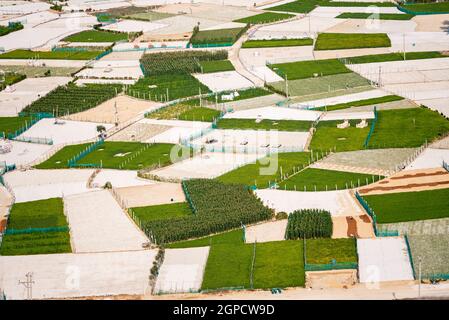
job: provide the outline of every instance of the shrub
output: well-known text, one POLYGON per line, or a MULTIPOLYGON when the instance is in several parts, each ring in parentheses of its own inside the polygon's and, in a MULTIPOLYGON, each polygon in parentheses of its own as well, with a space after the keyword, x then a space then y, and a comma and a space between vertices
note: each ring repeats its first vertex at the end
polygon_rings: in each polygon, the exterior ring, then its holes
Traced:
POLYGON ((303 209, 301 210, 297 210, 290 214, 286 231, 285 239, 313 238, 329 238, 332 236, 333 226, 330 212, 318 209, 303 209))
POLYGON ((285 212, 280 212, 276 214, 276 220, 281 220, 288 219, 288 214, 285 212))

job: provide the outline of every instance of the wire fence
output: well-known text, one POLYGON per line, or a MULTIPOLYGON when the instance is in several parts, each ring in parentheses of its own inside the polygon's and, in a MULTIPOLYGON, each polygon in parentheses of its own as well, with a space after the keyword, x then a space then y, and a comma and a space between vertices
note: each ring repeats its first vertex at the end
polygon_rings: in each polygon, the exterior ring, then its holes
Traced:
POLYGON ((73 167, 77 166, 77 162, 84 157, 90 153, 95 150, 100 146, 104 144, 104 140, 103 139, 99 139, 85 148, 85 149, 78 154, 76 155, 72 158, 68 160, 68 165, 70 168, 73 167))
POLYGON ((376 122, 377 124, 378 114, 377 109, 375 105, 374 110, 374 116, 375 116, 371 123, 370 129, 368 134, 365 140, 364 144, 364 148, 367 148, 370 140, 375 128, 376 122))
POLYGON ((409 258, 409 261, 411 266, 414 279, 416 279, 416 274, 414 266, 413 258, 409 242, 407 234, 406 235, 405 233, 404 238, 406 245, 409 258))
POLYGON ((442 165, 442 166, 445 170, 449 172, 449 164, 447 163, 443 160, 442 165))

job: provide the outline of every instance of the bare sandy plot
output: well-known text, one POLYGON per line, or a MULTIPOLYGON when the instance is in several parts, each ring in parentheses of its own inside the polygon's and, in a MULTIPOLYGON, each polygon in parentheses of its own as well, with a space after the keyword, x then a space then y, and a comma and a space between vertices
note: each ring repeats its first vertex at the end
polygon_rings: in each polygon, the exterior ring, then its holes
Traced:
POLYGON ((137 171, 126 170, 102 169, 95 177, 92 182, 92 186, 95 188, 99 188, 104 186, 108 182, 110 182, 114 188, 123 187, 140 186, 153 184, 155 182, 145 179, 141 178, 137 176, 137 171))
POLYGON ((314 51, 314 58, 317 60, 330 59, 334 59, 354 57, 366 55, 384 54, 392 52, 389 47, 373 48, 352 49, 330 50, 320 50, 314 51))
POLYGON ((110 192, 105 190, 69 196, 64 198, 64 204, 68 222, 69 222, 72 245, 75 253, 88 252, 127 251, 128 250, 142 250, 142 244, 149 241, 146 237, 134 224, 114 199, 110 192))
POLYGON ((117 195, 123 200, 125 205, 127 208, 148 206, 172 203, 185 202, 186 199, 180 183, 153 182, 152 184, 146 185, 123 187, 114 189, 117 195))
POLYGON ((403 171, 370 185, 359 189, 359 193, 365 195, 381 194, 405 192, 429 190, 442 189, 449 188, 449 173, 441 167, 440 168, 411 170, 403 171))
POLYGON ((68 116, 67 118, 71 120, 76 120, 97 122, 106 123, 113 123, 117 122, 122 123, 126 122, 142 114, 146 111, 149 111, 157 108, 160 104, 155 102, 151 102, 133 98, 125 95, 120 95, 103 103, 96 107, 83 112, 68 116))
POLYGON ((449 34, 446 32, 440 31, 442 32, 419 32, 397 33, 389 33, 388 35, 391 40, 391 52, 403 52, 404 48, 406 52, 434 51, 444 51, 449 50, 449 34))
POLYGON ((57 87, 68 83, 72 79, 68 77, 47 77, 43 78, 28 78, 17 83, 11 86, 11 91, 3 90, 0 94, 0 116, 16 116, 21 110, 34 101, 45 95, 57 87))
POLYGON ((14 141, 8 141, 7 143, 11 145, 11 151, 7 153, 0 154, 0 162, 5 162, 8 164, 16 164, 16 166, 25 166, 30 163, 38 159, 52 148, 52 146, 44 144, 29 143, 14 141))
POLYGON ((449 163, 449 150, 441 149, 435 149, 429 148, 424 150, 415 160, 406 167, 406 170, 424 169, 433 168, 438 168, 442 166, 443 161, 449 163))
POLYGON ((326 121, 345 120, 370 119, 374 119, 375 117, 374 112, 372 111, 345 111, 347 112, 341 111, 343 112, 333 113, 326 113, 321 116, 320 121, 326 121))
POLYGON ((130 20, 121 20, 117 22, 103 27, 101 29, 120 32, 146 32, 156 30, 162 28, 166 26, 166 24, 157 23, 153 22, 142 21, 130 20))
POLYGON ((208 18, 200 18, 192 17, 185 15, 178 15, 167 18, 158 20, 157 23, 166 25, 167 26, 158 29, 145 32, 145 36, 160 35, 165 35, 185 33, 190 33, 199 22, 202 30, 224 23, 222 21, 207 17, 208 18))
POLYGON ((107 139, 110 141, 132 141, 145 142, 154 141, 150 138, 152 138, 172 128, 169 126, 154 124, 150 124, 140 121, 133 124, 125 128, 107 139))
POLYGON ((250 70, 251 67, 259 67, 266 66, 266 62, 275 63, 282 63, 306 60, 313 60, 313 46, 300 46, 296 47, 282 47, 282 49, 278 48, 261 48, 241 49, 239 52, 239 57, 241 61, 246 68, 250 70))
POLYGON ((333 33, 395 33, 414 32, 417 25, 414 21, 410 20, 391 20, 369 19, 338 19, 343 22, 327 29, 326 32, 333 33))
POLYGON ((128 51, 120 52, 114 51, 101 58, 100 61, 111 61, 132 60, 139 60, 142 56, 144 53, 143 49, 142 51, 128 51))
POLYGON ((332 217, 333 229, 332 238, 354 238, 352 237, 361 238, 374 238, 375 236, 371 220, 368 215, 364 214, 359 216, 336 216, 332 217))
POLYGON ((412 18, 412 22, 413 20, 417 25, 415 31, 426 32, 437 32, 444 31, 447 26, 445 23, 449 20, 449 14, 440 14, 436 15, 418 15, 412 18))
POLYGON ((252 82, 235 71, 227 71, 223 72, 219 72, 203 74, 194 74, 192 75, 214 92, 217 92, 231 90, 244 89, 254 87, 252 82))
POLYGON ((444 97, 446 98, 434 99, 427 99, 417 100, 417 102, 439 112, 443 114, 447 117, 449 117, 449 97, 444 97))
POLYGON ((282 120, 293 120, 310 121, 314 121, 318 119, 322 113, 317 111, 301 110, 294 108, 287 108, 270 106, 268 107, 264 107, 232 112, 225 114, 224 118, 231 119, 259 119, 282 120))
POLYGON ((148 278, 150 274, 150 268, 156 254, 154 250, 145 250, 143 251, 115 252, 103 253, 34 255, 24 256, 3 256, 0 260, 0 276, 2 288, 9 299, 27 299, 26 289, 17 282, 26 280, 25 275, 29 272, 33 273, 33 299, 66 298, 128 294, 146 294, 148 287, 148 278))
POLYGON ((231 102, 227 102, 222 104, 223 108, 227 109, 231 108, 236 111, 259 108, 266 106, 274 105, 278 102, 285 100, 285 97, 277 94, 268 95, 264 96, 241 100, 231 102))
POLYGON ((87 186, 88 179, 93 174, 93 170, 66 169, 56 170, 34 170, 19 171, 17 170, 6 173, 4 179, 12 189, 14 193, 16 202, 25 202, 66 196, 90 191, 87 186))
POLYGON ((157 126, 162 126, 168 128, 159 133, 154 135, 146 140, 146 142, 161 143, 169 143, 178 144, 181 140, 186 139, 193 135, 198 134, 204 129, 210 126, 212 123, 197 121, 168 120, 145 119, 140 122, 148 125, 157 126))
POLYGON ((260 190, 256 190, 256 195, 262 200, 264 204, 278 212, 285 212, 290 213, 296 210, 305 209, 314 209, 312 208, 327 210, 331 213, 332 216, 354 216, 363 215, 364 211, 360 207, 355 199, 348 190, 338 191, 314 192, 305 192, 289 191, 269 189, 262 189, 260 190))
POLYGON ((253 243, 257 241, 258 243, 263 242, 280 241, 285 239, 285 234, 288 222, 288 219, 281 220, 270 222, 258 224, 253 226, 249 226, 246 228, 245 239, 245 243, 253 243))
POLYGON ((166 249, 163 264, 160 269, 154 291, 156 293, 170 293, 193 292, 200 291, 209 252, 209 247, 201 247, 197 248, 175 249, 166 249))
POLYGON ((372 283, 388 281, 407 281, 414 280, 413 273, 405 241, 402 237, 383 237, 385 238, 367 239, 357 239, 357 250, 359 258, 359 277, 361 283, 372 283))
POLYGON ((294 36, 299 37, 304 37, 304 35, 311 33, 323 32, 328 29, 345 21, 341 19, 336 19, 332 17, 326 17, 320 16, 312 15, 309 17, 304 17, 301 19, 271 25, 262 27, 253 35, 258 38, 265 38, 269 33, 274 38, 282 38, 283 36, 292 37, 294 36))
POLYGON ((433 142, 430 146, 432 148, 445 149, 449 149, 449 136, 447 137, 446 137, 437 141, 433 142))

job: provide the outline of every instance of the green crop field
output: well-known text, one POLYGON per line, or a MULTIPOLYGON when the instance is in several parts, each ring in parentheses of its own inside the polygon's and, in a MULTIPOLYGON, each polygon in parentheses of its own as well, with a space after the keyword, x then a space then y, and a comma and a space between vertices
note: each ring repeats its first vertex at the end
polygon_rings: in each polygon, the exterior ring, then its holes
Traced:
POLYGON ((446 209, 449 208, 449 189, 434 190, 414 192, 408 192, 388 194, 378 195, 368 195, 363 197, 374 211, 377 217, 377 223, 391 223, 411 221, 442 218, 449 217, 449 211, 446 209))
POLYGON ((19 255, 49 254, 56 253, 71 253, 70 237, 69 232, 36 232, 38 233, 22 234, 8 234, 4 236, 0 250, 0 255, 6 256, 19 255))
POLYGON ((338 263, 356 263, 358 262, 356 246, 356 239, 328 239, 324 238, 322 239, 310 239, 306 240, 306 260, 307 264, 329 264, 334 260, 338 263))
POLYGON ((248 40, 243 43, 242 48, 260 48, 279 47, 302 46, 306 46, 313 45, 313 39, 309 38, 302 38, 300 39, 281 39, 259 40, 248 40))
POLYGON ((337 124, 344 121, 322 121, 318 123, 316 131, 313 136, 310 146, 310 149, 315 150, 329 151, 330 150, 338 152, 360 150, 364 148, 363 146, 370 129, 371 120, 367 121, 369 125, 364 128, 356 128, 356 124, 360 122, 360 120, 350 120, 349 122, 351 126, 349 128, 341 129, 337 128, 337 124))
POLYGON ((366 48, 387 47, 391 47, 391 42, 387 34, 379 33, 372 33, 368 34, 362 33, 320 33, 315 44, 315 50, 330 50, 347 49, 366 48))
POLYGON ((148 21, 154 21, 175 16, 174 14, 167 13, 163 12, 159 12, 151 11, 152 8, 144 7, 128 6, 130 7, 114 8, 108 9, 106 14, 110 17, 115 18, 129 19, 133 20, 148 21))
MULTIPOLYGON (((136 142, 118 142, 108 141, 78 161, 78 163, 87 164, 95 164, 104 168, 131 170, 135 170, 160 166, 165 166, 171 164, 170 155, 170 151, 174 145, 162 143, 160 144, 148 144, 136 142)), ((47 169, 68 168, 68 160, 83 151, 90 144, 82 144, 80 145, 74 145, 66 146, 46 161, 36 166, 36 168, 43 169, 47 169)))
POLYGON ((287 19, 294 17, 296 15, 289 14, 270 12, 266 12, 259 14, 239 19, 233 21, 235 22, 249 24, 262 24, 267 23, 284 20, 287 19))
POLYGON ((79 67, 56 67, 38 66, 18 65, 4 66, 6 65, 0 67, 4 72, 19 73, 31 78, 49 76, 66 76, 70 77, 80 69, 79 67))
POLYGON ((306 152, 293 152, 291 153, 280 153, 271 155, 258 160, 253 164, 248 164, 225 174, 217 178, 220 181, 224 183, 239 183, 247 185, 257 185, 258 188, 268 188, 269 183, 273 183, 276 179, 279 180, 281 175, 281 169, 283 174, 290 174, 310 164, 311 157, 310 159, 310 153, 306 152))
POLYGON ((311 121, 287 120, 271 120, 265 119, 259 122, 256 122, 256 119, 238 119, 226 118, 218 121, 217 126, 220 129, 239 129, 262 130, 267 130, 290 131, 308 132, 311 127, 312 123, 311 121))
MULTIPOLYGON (((257 88, 252 88, 241 90, 237 90, 239 95, 232 100, 232 102, 242 100, 254 98, 272 94, 271 92, 263 88, 255 87, 257 88)), ((212 94, 208 97, 202 99, 203 101, 206 100, 210 102, 225 103, 229 103, 230 101, 221 99, 223 95, 228 95, 236 91, 226 91, 219 94, 212 94)), ((184 102, 190 105, 199 106, 199 99, 191 99, 191 100, 184 102)))
POLYGON ((201 91, 202 94, 210 92, 209 88, 204 85, 195 78, 189 74, 163 74, 165 75, 149 76, 140 79, 127 90, 127 94, 134 97, 155 101, 169 101, 181 98, 189 97, 198 95, 201 91))
POLYGON ((162 119, 169 120, 174 119, 190 121, 202 121, 211 122, 219 116, 220 112, 214 109, 203 107, 198 107, 191 105, 182 103, 170 106, 156 111, 147 115, 148 118, 157 119, 162 119))
MULTIPOLYGON (((388 53, 386 54, 382 54, 361 56, 357 57, 345 58, 344 60, 354 64, 371 63, 376 62, 399 61, 404 60, 404 53, 388 53)), ((442 53, 434 51, 430 51, 428 52, 406 52, 405 56, 406 60, 411 60, 426 59, 447 57, 447 55, 443 55, 442 53)))
POLYGON ((423 107, 417 108, 394 110, 383 110, 378 112, 378 120, 368 146, 370 148, 418 147, 426 142, 430 142, 437 138, 441 137, 449 132, 449 121, 443 117, 437 112, 423 107))
POLYGON ((283 78, 287 75, 287 79, 290 80, 310 78, 314 77, 315 75, 322 76, 346 73, 352 73, 343 63, 336 59, 326 59, 328 60, 323 60, 303 61, 287 63, 275 64, 269 65, 270 68, 283 78))
POLYGON ((26 117, 0 117, 0 135, 3 133, 6 137, 9 133, 13 133, 25 126, 28 121, 28 124, 31 120, 33 118, 28 116, 26 117))
POLYGON ((201 69, 202 73, 211 73, 216 72, 231 71, 235 70, 233 65, 232 64, 229 60, 220 60, 216 61, 203 61, 199 62, 201 69))
POLYGON ((166 248, 188 248, 209 246, 213 245, 222 244, 243 244, 243 231, 240 227, 238 229, 210 236, 199 238, 199 239, 183 241, 171 243, 166 245, 166 248))
POLYGON ((13 72, 8 72, 4 70, 3 66, 2 65, 1 70, 6 73, 0 76, 1 83, 0 84, 0 91, 4 89, 8 86, 14 84, 23 80, 27 77, 25 76, 27 75, 13 72))
POLYGON ((136 207, 132 208, 137 218, 143 223, 150 221, 159 220, 165 220, 174 218, 187 216, 193 213, 192 212, 187 202, 183 202, 179 203, 175 203, 159 205, 140 207, 136 207))
POLYGON ((193 35, 190 40, 190 43, 194 45, 211 44, 224 44, 233 43, 239 39, 242 34, 246 31, 246 27, 242 28, 235 28, 212 30, 201 30, 193 35))
POLYGON ((364 174, 320 169, 308 168, 290 177, 279 184, 279 188, 283 190, 312 191, 338 190, 356 187, 364 185, 377 181, 380 177, 364 174))
POLYGON ((367 7, 371 6, 384 7, 393 7, 395 4, 388 2, 359 2, 343 1, 345 2, 326 0, 300 0, 268 8, 266 10, 275 11, 289 12, 302 13, 307 13, 313 10, 318 6, 340 7, 367 7))
POLYGON ((97 84, 87 84, 83 86, 78 86, 70 82, 67 86, 60 86, 43 97, 35 101, 26 107, 23 111, 32 113, 37 112, 45 112, 63 115, 76 113, 90 109, 97 106, 103 102, 116 96, 122 89, 122 85, 107 84, 109 85, 97 84))
POLYGON ((370 19, 391 20, 408 20, 412 19, 415 15, 407 14, 389 14, 381 13, 379 14, 377 13, 351 12, 340 13, 336 18, 347 19, 370 19))
POLYGON ((114 42, 122 40, 128 40, 128 34, 124 33, 104 31, 94 30, 88 30, 84 31, 68 36, 61 41, 74 42, 114 42))
POLYGON ((102 51, 34 51, 22 49, 18 49, 6 53, 0 54, 0 59, 52 59, 75 60, 90 60, 98 56, 102 51))
POLYGON ((20 22, 10 22, 9 24, 5 26, 3 25, 0 26, 0 37, 16 31, 21 30, 24 28, 22 23, 20 22))
POLYGON ((322 238, 331 238, 333 231, 333 222, 329 211, 318 209, 303 209, 299 210, 295 210, 288 215, 288 221, 285 233, 285 238, 291 240, 299 239, 322 238))
POLYGON ((449 13, 449 2, 445 1, 442 1, 442 2, 435 3, 437 2, 431 3, 414 3, 403 5, 401 7, 405 9, 416 13, 424 12, 433 13, 449 13))
POLYGON ((314 110, 321 111, 329 111, 345 109, 353 107, 358 107, 362 106, 380 104, 388 102, 397 101, 403 100, 404 98, 399 96, 393 95, 389 95, 381 97, 361 100, 345 103, 343 103, 316 108, 312 109, 314 110))

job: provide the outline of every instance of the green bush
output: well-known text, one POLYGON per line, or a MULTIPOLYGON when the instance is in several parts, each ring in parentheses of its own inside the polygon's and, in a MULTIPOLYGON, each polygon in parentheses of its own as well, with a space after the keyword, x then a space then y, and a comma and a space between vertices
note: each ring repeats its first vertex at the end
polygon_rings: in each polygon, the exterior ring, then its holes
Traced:
POLYGON ((295 211, 289 215, 285 238, 289 240, 303 238, 330 238, 332 235, 333 225, 330 212, 318 209, 304 209, 295 211))

